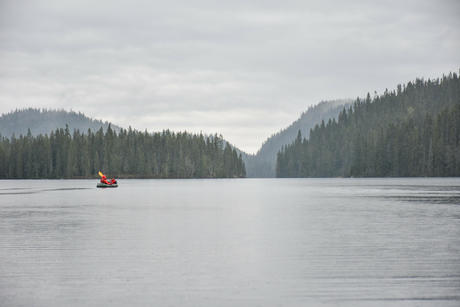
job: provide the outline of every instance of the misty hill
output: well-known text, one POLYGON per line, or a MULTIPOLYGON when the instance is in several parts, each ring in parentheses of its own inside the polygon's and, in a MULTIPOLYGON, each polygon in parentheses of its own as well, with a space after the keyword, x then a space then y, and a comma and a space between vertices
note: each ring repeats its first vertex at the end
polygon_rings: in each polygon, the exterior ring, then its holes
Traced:
MULTIPOLYGON (((29 109, 16 110, 9 113, 3 114, 0 117, 0 135, 7 137, 11 137, 14 133, 16 136, 26 135, 29 128, 31 131, 32 135, 36 136, 40 134, 47 134, 59 128, 65 128, 67 123, 71 132, 72 131, 77 129, 84 133, 90 128, 93 132, 99 130, 102 126, 105 132, 109 124, 110 123, 99 120, 92 119, 79 112, 78 113, 71 111, 28 108, 29 109)), ((120 127, 111 125, 112 129, 116 131, 120 131, 120 127)))
POLYGON ((89 118, 82 113, 68 112, 61 110, 43 110, 31 109, 17 110, 0 116, 0 178, 92 178, 101 170, 117 177, 146 178, 228 178, 245 177, 245 168, 241 155, 219 135, 200 135, 183 132, 174 133, 168 130, 153 133, 143 132, 131 128, 127 130, 102 121, 89 118), (32 134, 28 135, 29 126, 32 134))
POLYGON ((338 114, 346 107, 351 106, 352 100, 341 99, 339 100, 323 101, 316 105, 309 108, 308 110, 301 114, 300 118, 295 121, 288 127, 271 136, 265 141, 259 150, 255 155, 251 155, 243 154, 243 158, 246 166, 247 177, 275 177, 276 173, 275 171, 277 154, 281 149, 285 145, 291 144, 295 139, 299 129, 304 137, 308 138, 310 130, 315 127, 315 125, 320 124, 322 120, 326 121, 332 118, 337 118, 338 114))
POLYGON ((308 140, 298 137, 294 143, 284 148, 278 157, 277 177, 382 177, 391 176, 396 177, 419 176, 460 176, 460 79, 456 73, 433 80, 417 79, 404 85, 398 85, 396 90, 388 91, 372 99, 369 94, 365 100, 357 99, 352 108, 342 111, 337 120, 332 120, 315 127, 308 140))

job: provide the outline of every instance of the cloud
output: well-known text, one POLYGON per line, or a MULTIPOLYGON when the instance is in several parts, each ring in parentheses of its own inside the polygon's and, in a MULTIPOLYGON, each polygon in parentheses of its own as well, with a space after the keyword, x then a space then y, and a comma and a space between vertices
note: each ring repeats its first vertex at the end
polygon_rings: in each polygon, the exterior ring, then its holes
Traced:
POLYGON ((455 1, 386 1, 379 3, 364 1, 343 2, 339 1, 250 1, 217 2, 213 1, 170 1, 166 2, 144 1, 1 1, 0 9, 0 112, 7 112, 17 107, 54 107, 72 109, 125 126, 151 130, 172 129, 221 133, 234 144, 248 151, 256 151, 264 139, 293 120, 310 105, 324 99, 356 97, 375 90, 379 92, 418 77, 436 77, 459 68, 460 58, 460 5, 455 1))

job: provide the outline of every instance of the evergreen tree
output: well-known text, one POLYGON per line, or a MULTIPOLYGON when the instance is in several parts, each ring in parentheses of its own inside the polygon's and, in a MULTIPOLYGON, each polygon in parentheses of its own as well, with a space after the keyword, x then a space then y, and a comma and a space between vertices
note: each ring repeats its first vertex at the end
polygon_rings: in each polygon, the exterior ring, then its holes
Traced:
POLYGON ((102 128, 95 133, 89 130, 84 134, 76 129, 71 135, 69 127, 57 129, 48 135, 39 135, 34 137, 30 132, 25 136, 6 138, 0 136, 0 178, 81 178, 96 177, 99 170, 118 177, 157 178, 186 178, 245 177, 245 170, 242 157, 218 135, 206 138, 202 135, 194 135, 186 133, 174 133, 167 130, 162 132, 152 134, 136 131, 130 128, 127 130, 121 129, 119 133, 111 129, 110 124, 105 132, 102 128))
POLYGON ((403 86, 399 85, 396 91, 385 91, 383 95, 372 98, 368 94, 365 100, 356 99, 352 107, 344 110, 338 115, 338 121, 331 120, 326 124, 322 122, 310 131, 310 139, 300 141, 299 138, 279 152, 277 159, 277 177, 310 177, 351 176, 369 177, 394 176, 460 176, 460 142, 460 78, 454 73, 439 79, 426 81, 418 79, 403 86))

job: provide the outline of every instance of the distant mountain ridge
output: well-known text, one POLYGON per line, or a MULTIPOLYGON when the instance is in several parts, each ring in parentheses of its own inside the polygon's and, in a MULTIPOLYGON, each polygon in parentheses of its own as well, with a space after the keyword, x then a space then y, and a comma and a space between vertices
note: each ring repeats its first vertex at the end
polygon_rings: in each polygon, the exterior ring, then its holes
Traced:
POLYGON ((338 119, 321 125, 312 130, 308 141, 299 136, 292 144, 284 148, 277 158, 277 177, 455 177, 460 176, 460 77, 456 72, 434 79, 418 78, 405 84, 400 84, 394 89, 372 98, 369 93, 365 99, 357 99, 351 108, 340 113, 338 119))
MULTIPOLYGON (((299 130, 301 131, 303 137, 308 137, 310 130, 323 120, 327 122, 331 118, 337 118, 338 114, 345 108, 351 106, 352 100, 341 99, 341 100, 322 101, 316 105, 309 108, 300 117, 289 126, 273 135, 264 142, 259 150, 255 155, 251 155, 239 150, 236 146, 229 144, 231 148, 235 149, 241 155, 245 165, 247 177, 275 177, 276 173, 276 158, 277 154, 283 147, 292 143, 295 139, 299 130)), ((119 132, 122 128, 106 121, 96 120, 88 117, 82 113, 71 111, 29 108, 14 111, 0 115, 0 135, 4 137, 27 135, 29 128, 33 136, 48 134, 53 131, 60 128, 65 128, 67 124, 70 131, 78 130, 82 133, 86 133, 89 128, 93 132, 97 131, 102 127, 105 132, 110 124, 113 131, 119 132)), ((214 139, 213 135, 204 137, 214 139)))
MULTIPOLYGON (((94 132, 98 130, 102 127, 105 132, 110 123, 106 121, 92 119, 80 112, 60 110, 55 110, 31 108, 20 109, 0 115, 0 134, 5 137, 11 137, 13 134, 17 136, 27 134, 29 128, 33 136, 36 136, 40 134, 47 134, 59 128, 65 128, 68 124, 70 131, 79 130, 82 132, 86 132, 89 128, 94 132)), ((111 128, 118 132, 121 128, 115 125, 111 124, 111 128)))
POLYGON ((283 146, 291 144, 295 140, 299 130, 300 130, 303 137, 308 138, 311 129, 324 120, 326 122, 332 118, 337 118, 339 114, 343 109, 351 106, 353 100, 349 99, 340 99, 336 100, 322 101, 316 105, 309 107, 307 111, 303 112, 299 118, 286 128, 272 135, 264 142, 258 152, 254 155, 243 154, 243 159, 246 166, 247 177, 275 177, 276 173, 276 161, 277 153, 281 150, 283 146))

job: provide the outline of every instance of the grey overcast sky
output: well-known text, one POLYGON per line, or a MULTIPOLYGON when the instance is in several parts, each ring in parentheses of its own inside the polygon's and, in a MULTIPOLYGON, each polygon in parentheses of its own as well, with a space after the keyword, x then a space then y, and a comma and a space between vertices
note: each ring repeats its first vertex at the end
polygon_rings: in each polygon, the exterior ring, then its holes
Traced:
POLYGON ((460 70, 460 1, 435 0, 393 1, 249 1, 245 0, 219 1, 83 1, 10 1, 0 0, 0 114, 16 108, 37 107, 70 109, 123 126, 154 131, 166 129, 222 134, 227 140, 244 150, 254 153, 268 136, 289 124, 310 106, 322 100, 363 96, 368 92, 381 92, 418 77, 430 78, 460 70))

